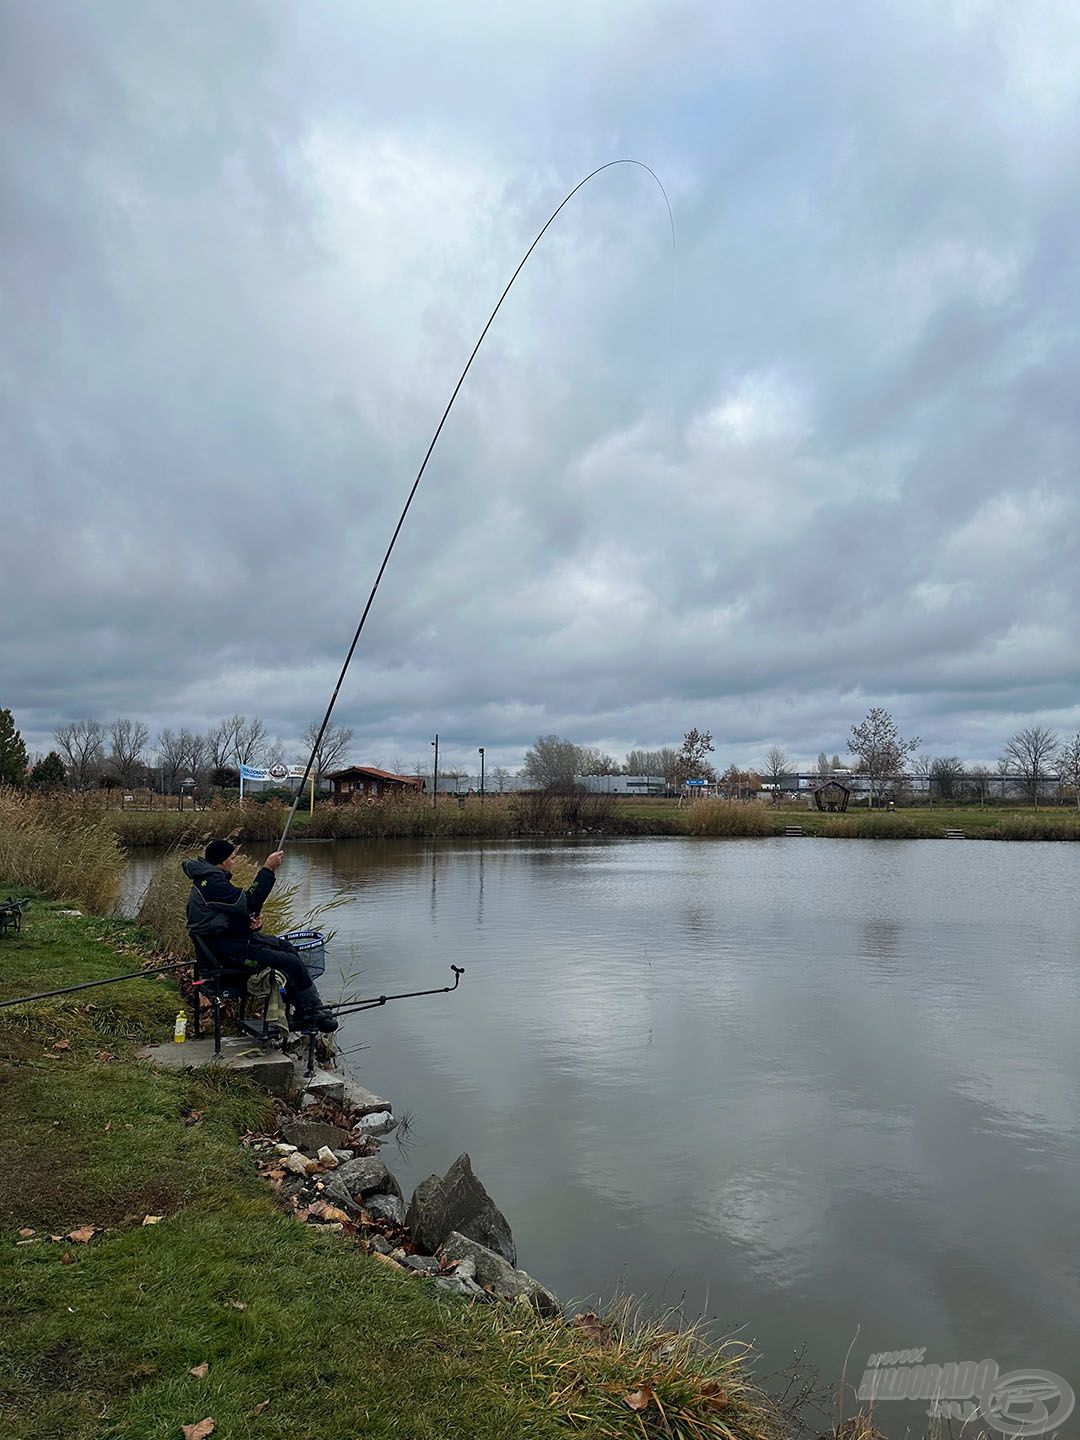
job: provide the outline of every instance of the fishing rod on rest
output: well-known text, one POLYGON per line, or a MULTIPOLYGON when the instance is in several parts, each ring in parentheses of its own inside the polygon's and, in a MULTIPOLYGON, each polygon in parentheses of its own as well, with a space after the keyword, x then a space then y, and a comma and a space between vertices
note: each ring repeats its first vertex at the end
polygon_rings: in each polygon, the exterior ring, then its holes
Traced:
POLYGON ((79 991, 129 980, 145 978, 181 968, 188 968, 193 964, 192 960, 184 960, 119 976, 74 985, 36 994, 3 1001, 0 1001, 0 1009, 6 1008, 61 996, 79 991))
POLYGON ((361 1011, 380 1007, 389 1001, 407 998, 415 998, 424 996, 454 992, 459 986, 460 978, 465 972, 464 967, 450 965, 455 977, 453 985, 414 992, 404 992, 353 1001, 347 1001, 325 1007, 339 1016, 357 1013, 361 1011))
MULTIPOLYGON (((288 813, 277 848, 283 850, 305 786, 308 781, 342 686, 383 576, 433 451, 473 362, 506 298, 525 265, 548 229, 575 194, 597 175, 608 169, 623 165, 634 166, 647 172, 659 187, 667 209, 670 224, 673 252, 676 244, 674 219, 667 193, 657 174, 646 163, 630 158, 624 158, 604 163, 589 173, 568 192, 538 232, 520 261, 490 314, 459 376, 420 465, 375 578, 317 734, 295 797, 288 813)), ((436 791, 438 777, 434 780, 436 791)))

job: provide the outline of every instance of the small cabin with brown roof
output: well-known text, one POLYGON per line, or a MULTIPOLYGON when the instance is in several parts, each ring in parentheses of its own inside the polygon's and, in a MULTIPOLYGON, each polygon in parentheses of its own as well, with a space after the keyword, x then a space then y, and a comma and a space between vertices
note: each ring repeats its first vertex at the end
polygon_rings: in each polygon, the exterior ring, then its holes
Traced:
POLYGON ((352 766, 329 774, 326 778, 331 782, 331 798, 336 803, 347 803, 355 797, 377 797, 392 793, 421 793, 426 787, 422 777, 400 775, 370 766, 352 766))

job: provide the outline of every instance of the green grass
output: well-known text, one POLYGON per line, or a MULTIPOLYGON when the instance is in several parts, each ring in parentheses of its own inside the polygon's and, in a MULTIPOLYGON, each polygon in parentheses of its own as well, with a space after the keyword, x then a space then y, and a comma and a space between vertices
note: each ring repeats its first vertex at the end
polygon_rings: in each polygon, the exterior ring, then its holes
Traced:
POLYGON ((640 833, 681 834, 782 835, 789 824, 801 827, 805 834, 838 838, 906 838, 943 839, 947 829, 960 829, 970 839, 1033 840, 1080 840, 1080 814, 1073 805, 1035 808, 1021 805, 902 807, 892 812, 858 806, 839 816, 808 809, 804 805, 703 801, 680 806, 675 800, 621 802, 614 812, 613 825, 623 833, 640 833), (738 826, 736 811, 745 812, 746 825, 738 826), (710 808, 715 806, 716 820, 710 816, 710 808))
MULTIPOLYGON (((0 1184, 0 1434, 19 1440, 177 1440, 183 1426, 212 1416, 228 1440, 345 1440, 407 1436, 414 1440, 556 1440, 560 1437, 694 1437, 698 1440, 779 1440, 791 1431, 786 1418, 753 1387, 738 1347, 711 1347, 661 1324, 639 1327, 629 1312, 612 1317, 602 1346, 580 1330, 508 1306, 469 1306, 376 1262, 358 1246, 314 1232, 277 1208, 238 1137, 271 1120, 267 1098, 229 1073, 164 1073, 135 1058, 139 1041, 168 1034, 179 999, 168 981, 143 980, 0 1012, 0 1123, 5 1142, 0 1184), (636 1412, 624 1400, 644 1386, 656 1400, 636 1412), (60 1238, 80 1226, 100 1227, 86 1245, 60 1238), (188 1373, 205 1362, 210 1370, 202 1380, 188 1373), (36 1232, 20 1245, 20 1229, 36 1232)), ((20 935, 0 941, 0 999, 137 967, 149 937, 129 923, 63 915, 58 904, 38 896, 20 935)))

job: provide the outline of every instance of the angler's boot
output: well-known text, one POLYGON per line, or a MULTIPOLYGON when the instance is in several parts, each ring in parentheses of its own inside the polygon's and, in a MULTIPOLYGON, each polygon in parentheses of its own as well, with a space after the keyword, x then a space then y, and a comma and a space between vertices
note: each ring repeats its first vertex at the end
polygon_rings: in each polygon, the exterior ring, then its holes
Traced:
POLYGON ((294 1017, 293 1028, 304 1029, 312 1022, 321 1033, 332 1033, 338 1029, 338 1020, 325 1006, 316 987, 312 985, 297 994, 294 1003, 294 1017))

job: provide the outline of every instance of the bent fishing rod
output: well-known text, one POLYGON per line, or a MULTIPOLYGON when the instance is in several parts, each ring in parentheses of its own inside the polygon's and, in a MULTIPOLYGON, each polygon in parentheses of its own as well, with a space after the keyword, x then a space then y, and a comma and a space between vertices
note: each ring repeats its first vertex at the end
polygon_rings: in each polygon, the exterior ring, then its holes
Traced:
MULTIPOLYGON (((377 572, 314 742, 301 780, 286 819, 277 849, 283 849, 306 784, 310 778, 316 757, 328 727, 344 681, 388 564, 436 445, 471 367, 497 315, 519 275, 549 228, 573 197, 596 176, 611 168, 627 165, 644 170, 659 188, 668 213, 673 251, 676 243, 674 219, 667 193, 657 174, 645 163, 630 157, 603 163, 587 174, 568 192, 537 233, 515 269, 487 319, 458 378, 425 452, 377 572)), ((192 964, 187 961, 160 968, 64 988, 0 1003, 0 1009, 103 985, 144 977, 192 964)), ((381 997, 357 1004, 360 1009, 373 1008, 391 999, 412 997, 403 995, 381 997)), ((410 993, 416 995, 450 992, 457 987, 460 971, 452 966, 455 971, 455 985, 439 990, 410 993)), ((354 1013, 346 1008, 338 1013, 354 1013)))
MULTIPOLYGON (((626 158, 604 163, 589 173, 571 189, 547 219, 522 257, 490 314, 459 376, 425 453, 376 575, 321 723, 277 847, 283 850, 304 789, 308 781, 358 643, 390 559, 432 454, 468 373, 502 305, 527 262, 549 228, 574 195, 600 173, 617 166, 630 165, 646 171, 659 188, 668 212, 673 252, 675 248, 675 226, 669 199, 660 179, 648 165, 638 160, 626 158)), ((434 782, 437 790, 437 775, 434 782)))

